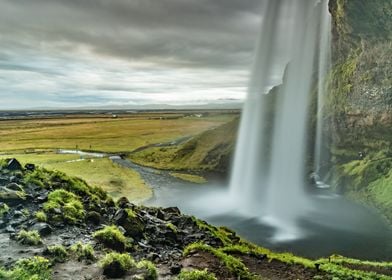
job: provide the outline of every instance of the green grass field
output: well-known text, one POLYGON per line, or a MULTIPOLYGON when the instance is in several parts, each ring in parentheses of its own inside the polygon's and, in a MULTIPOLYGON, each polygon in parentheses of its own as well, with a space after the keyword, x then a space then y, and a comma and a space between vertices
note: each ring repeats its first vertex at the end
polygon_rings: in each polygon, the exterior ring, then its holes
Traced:
MULTIPOLYGON (((98 151, 110 153, 123 152, 127 153, 137 148, 152 144, 172 141, 181 137, 197 135, 205 131, 213 129, 233 119, 233 115, 225 114, 213 114, 209 116, 200 118, 178 114, 157 114, 146 113, 126 115, 115 118, 100 115, 95 117, 81 115, 77 116, 73 115, 59 118, 14 120, 0 121, 0 158, 6 158, 15 157, 23 163, 33 163, 50 170, 59 170, 71 176, 80 177, 91 185, 99 186, 106 190, 114 199, 124 195, 136 203, 151 197, 152 192, 136 171, 118 166, 107 158, 94 158, 84 157, 83 161, 79 155, 65 154, 57 154, 56 149, 74 149, 98 151)), ((200 178, 182 173, 182 179, 201 182, 200 178)))

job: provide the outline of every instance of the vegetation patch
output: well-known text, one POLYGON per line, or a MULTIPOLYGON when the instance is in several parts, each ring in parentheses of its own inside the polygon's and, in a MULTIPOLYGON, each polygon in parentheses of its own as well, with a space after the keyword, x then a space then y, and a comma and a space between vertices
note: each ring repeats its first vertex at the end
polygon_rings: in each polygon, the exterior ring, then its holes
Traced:
POLYGON ((210 253, 217 257, 226 267, 231 273, 240 279, 259 279, 250 273, 245 265, 239 259, 225 253, 222 250, 216 249, 208 245, 201 243, 194 243, 187 246, 184 250, 184 255, 186 256, 195 251, 202 251, 210 253))
POLYGON ((9 206, 5 203, 0 202, 0 219, 4 217, 3 216, 9 212, 9 206))
POLYGON ((22 259, 18 261, 15 265, 13 269, 9 270, 5 270, 0 268, 0 279, 15 280, 47 280, 51 279, 50 261, 42 257, 37 256, 29 259, 22 259))
POLYGON ((48 194, 48 201, 44 204, 43 208, 46 213, 52 216, 55 220, 60 221, 64 221, 73 224, 81 221, 84 219, 85 213, 83 205, 79 197, 73 193, 70 192, 63 189, 58 189, 48 194))
POLYGON ((144 272, 143 274, 144 280, 154 280, 158 279, 158 272, 156 267, 151 261, 145 260, 143 260, 138 263, 137 264, 137 268, 143 270, 144 272))
POLYGON ((198 175, 181 173, 173 172, 172 172, 168 174, 176 178, 193 183, 199 184, 203 184, 209 182, 203 177, 198 175))
POLYGON ((121 232, 117 226, 113 225, 111 226, 106 226, 101 230, 96 231, 93 235, 95 239, 103 244, 107 247, 121 252, 125 250, 127 246, 127 240, 123 233, 121 232))
POLYGON ((113 252, 105 255, 101 261, 100 260, 100 265, 103 269, 103 274, 109 277, 115 278, 119 278, 124 276, 125 275, 132 269, 136 269, 137 265, 133 258, 130 255, 126 254, 122 254, 113 252))
POLYGON ((205 269, 203 270, 182 270, 179 275, 178 274, 177 280, 217 280, 216 275, 207 271, 209 270, 205 269))
POLYGON ((92 248, 91 244, 83 244, 82 242, 78 242, 76 243, 70 247, 70 251, 72 255, 76 257, 78 261, 86 260, 91 261, 95 260, 95 255, 93 247, 92 248))
POLYGON ((51 257, 55 262, 64 262, 66 261, 68 257, 68 253, 65 247, 61 245, 54 245, 47 247, 47 248, 45 253, 51 257))
POLYGON ((47 222, 47 216, 44 211, 37 211, 35 214, 35 219, 36 217, 37 221, 42 222, 47 222))
POLYGON ((17 234, 16 239, 16 240, 22 244, 27 245, 37 245, 42 244, 42 241, 38 231, 32 230, 34 231, 31 231, 22 230, 17 234))

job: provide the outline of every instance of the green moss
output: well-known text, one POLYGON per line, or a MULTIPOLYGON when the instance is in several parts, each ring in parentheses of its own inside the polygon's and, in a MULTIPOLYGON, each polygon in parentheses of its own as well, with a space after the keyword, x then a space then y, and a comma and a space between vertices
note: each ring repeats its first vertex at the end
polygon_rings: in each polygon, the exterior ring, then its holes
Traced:
POLYGON ((30 215, 30 211, 28 209, 24 208, 25 209, 22 209, 21 213, 22 211, 22 213, 25 217, 29 217, 30 215))
POLYGON ((96 231, 93 235, 94 238, 98 241, 102 243, 107 247, 118 251, 124 251, 127 246, 127 240, 126 238, 120 230, 114 225, 110 226, 107 226, 101 230, 96 231))
POLYGON ((128 208, 126 209, 125 210, 129 218, 136 218, 137 216, 136 214, 132 209, 128 208))
POLYGON ((210 232, 212 236, 213 236, 219 239, 225 246, 230 245, 233 243, 231 239, 235 233, 232 231, 224 227, 220 227, 218 228, 208 224, 207 222, 201 220, 194 217, 192 217, 193 221, 197 224, 198 228, 204 231, 210 232))
POLYGON ((177 227, 171 223, 167 223, 166 225, 172 232, 177 233, 178 231, 177 227))
POLYGON ((391 278, 390 276, 382 275, 378 274, 374 272, 367 272, 359 270, 355 270, 339 265, 331 263, 326 263, 320 265, 319 269, 335 277, 332 279, 337 279, 370 280, 390 280, 391 278))
POLYGON ((5 203, 0 203, 0 219, 4 217, 3 216, 9 212, 9 206, 5 203))
POLYGON ((16 238, 19 243, 26 245, 37 245, 42 244, 42 241, 38 231, 30 231, 22 230, 17 234, 16 238))
POLYGON ((348 196, 357 201, 374 206, 392 223, 392 158, 375 156, 370 156, 367 159, 350 161, 346 163, 338 165, 335 169, 335 180, 333 183, 336 187, 340 187, 348 196))
POLYGON ((147 260, 143 260, 138 263, 137 264, 137 268, 143 270, 144 270, 143 276, 145 280, 154 280, 158 279, 158 272, 155 265, 151 262, 147 260))
POLYGON ((50 182, 49 178, 50 178, 48 171, 47 171, 43 169, 36 168, 33 172, 27 173, 24 177, 24 182, 26 185, 30 184, 42 187, 43 188, 47 187, 49 182, 50 182))
POLYGON ((91 261, 95 260, 95 256, 93 247, 89 244, 83 244, 82 242, 78 242, 71 246, 70 250, 72 254, 76 257, 78 261, 87 260, 91 261))
POLYGON ((314 261, 304 258, 296 256, 290 253, 277 253, 273 252, 268 249, 261 247, 253 245, 249 243, 241 242, 244 244, 238 245, 228 246, 221 249, 221 251, 229 254, 233 254, 237 253, 244 254, 265 255, 269 260, 277 260, 284 263, 289 264, 296 264, 301 265, 308 268, 314 269, 315 267, 314 261))
POLYGON ((64 262, 66 261, 68 257, 68 253, 65 247, 61 245, 52 245, 47 248, 47 254, 50 255, 55 262, 64 262))
POLYGON ((100 264, 104 271, 104 274, 111 277, 116 276, 116 278, 119 278, 123 276, 129 271, 132 269, 136 269, 138 267, 137 266, 134 260, 131 256, 127 254, 122 254, 116 253, 112 252, 114 253, 109 253, 107 254, 101 259, 100 264))
POLYGON ((216 249, 208 245, 201 243, 194 243, 187 246, 184 250, 184 256, 188 255, 194 251, 204 251, 212 254, 220 260, 230 272, 241 279, 259 279, 255 276, 249 272, 247 267, 243 264, 241 260, 225 253, 222 250, 216 249))
POLYGON ((212 273, 208 272, 208 270, 206 269, 204 270, 189 270, 191 271, 183 270, 181 271, 177 278, 177 280, 217 280, 216 276, 212 273))
POLYGON ((63 220, 69 223, 75 223, 82 220, 84 218, 85 214, 84 208, 80 198, 76 195, 63 189, 59 189, 50 193, 48 197, 48 201, 45 203, 43 208, 45 212, 49 214, 58 220, 63 220), (60 210, 62 214, 58 214, 56 209, 60 210))
POLYGON ((35 219, 36 217, 37 221, 42 222, 47 222, 47 216, 44 211, 37 211, 35 214, 35 219))
POLYGON ((0 279, 15 280, 49 280, 53 278, 51 276, 50 261, 42 257, 37 256, 29 259, 22 259, 18 261, 12 270, 5 270, 0 268, 0 279))

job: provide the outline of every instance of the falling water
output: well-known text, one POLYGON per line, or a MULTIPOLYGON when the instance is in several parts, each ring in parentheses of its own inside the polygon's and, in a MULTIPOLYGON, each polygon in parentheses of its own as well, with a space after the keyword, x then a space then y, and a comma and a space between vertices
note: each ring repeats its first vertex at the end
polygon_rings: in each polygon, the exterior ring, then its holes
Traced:
POLYGON ((318 76, 318 85, 317 108, 316 142, 315 147, 315 152, 314 169, 317 174, 320 175, 324 159, 323 150, 324 141, 323 143, 324 111, 324 100, 327 89, 327 85, 326 80, 327 74, 331 66, 331 22, 332 18, 328 11, 328 2, 324 0, 322 10, 322 21, 320 25, 320 51, 319 55, 318 76))
MULTIPOLYGON (((287 238, 299 234, 296 229, 296 221, 310 205, 304 190, 305 166, 305 149, 309 101, 314 78, 315 66, 319 56, 323 56, 327 49, 328 40, 322 36, 320 41, 320 27, 325 25, 324 17, 327 1, 305 0, 268 0, 265 4, 259 43, 252 76, 250 82, 248 96, 243 110, 230 187, 230 193, 237 203, 239 211, 246 215, 266 218, 281 230, 281 238, 287 238), (276 102, 270 103, 271 95, 266 94, 271 87, 283 81, 283 85, 272 94, 276 94, 276 102), (273 80, 275 76, 280 76, 280 81, 273 80), (271 117, 271 106, 275 106, 271 117)), ((325 73, 324 58, 319 68, 325 73)), ((328 27, 322 27, 323 32, 328 27)))

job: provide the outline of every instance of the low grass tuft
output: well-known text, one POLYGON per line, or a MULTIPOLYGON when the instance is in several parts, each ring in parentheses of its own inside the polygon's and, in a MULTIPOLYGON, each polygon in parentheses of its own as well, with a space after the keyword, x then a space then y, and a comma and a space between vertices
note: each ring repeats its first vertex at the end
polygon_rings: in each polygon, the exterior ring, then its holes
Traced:
POLYGON ((186 270, 182 270, 176 279, 179 280, 217 280, 216 275, 207 271, 209 270, 205 269, 203 270, 192 270, 188 271, 186 270))
POLYGON ((103 268, 103 272, 106 276, 114 278, 118 278, 123 277, 126 273, 132 269, 136 269, 137 265, 133 258, 130 255, 126 254, 122 254, 113 252, 107 254, 102 258, 100 262, 100 266, 103 268))
POLYGON ((30 231, 22 230, 17 234, 16 239, 16 240, 22 244, 27 245, 37 245, 42 244, 42 241, 38 231, 30 231))
POLYGON ((89 244, 83 244, 82 242, 78 242, 71 246, 70 251, 77 259, 79 261, 86 260, 91 261, 95 260, 95 256, 93 247, 89 244))
POLYGON ((105 245, 107 247, 121 252, 124 251, 127 246, 127 239, 119 229, 117 226, 113 225, 111 226, 106 226, 101 230, 96 231, 93 235, 94 238, 105 245))
POLYGON ((56 220, 64 221, 73 224, 84 219, 85 213, 83 205, 79 197, 72 193, 63 189, 59 189, 50 193, 48 197, 48 201, 44 205, 44 211, 52 216, 56 220), (62 213, 60 214, 58 213, 58 209, 62 213))
POLYGON ((12 270, 5 270, 0 268, 0 279, 15 280, 47 280, 51 279, 51 273, 50 264, 49 260, 39 256, 28 259, 22 259, 17 262, 12 270))

